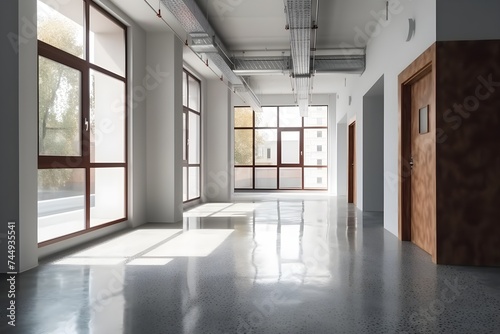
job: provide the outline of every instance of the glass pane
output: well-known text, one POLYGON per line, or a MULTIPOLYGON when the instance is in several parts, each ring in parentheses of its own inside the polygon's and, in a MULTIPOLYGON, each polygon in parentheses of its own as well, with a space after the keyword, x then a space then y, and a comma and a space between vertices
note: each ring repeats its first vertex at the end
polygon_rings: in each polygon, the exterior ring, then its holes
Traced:
POLYGON ((255 165, 277 165, 277 130, 255 130, 255 165))
POLYGON ((321 165, 327 165, 328 153, 327 146, 328 142, 327 137, 327 129, 304 129, 304 165, 314 166, 321 165))
POLYGON ((85 169, 47 169, 38 171, 38 242, 42 242, 76 232, 84 230, 85 226, 85 169))
POLYGON ((281 134, 281 164, 300 164, 300 131, 282 131, 281 134))
POLYGON ((198 167, 189 167, 189 192, 188 196, 189 200, 194 199, 200 197, 200 168, 198 167))
POLYGON ((250 108, 243 108, 237 107, 239 108, 235 108, 235 117, 234 121, 235 127, 253 127, 253 110, 250 108))
POLYGON ((280 107, 279 110, 279 126, 282 127, 302 127, 302 117, 300 116, 300 112, 298 107, 280 107))
POLYGON ((200 164, 200 116, 193 112, 189 112, 189 164, 200 164))
POLYGON ((304 187, 312 189, 327 189, 328 176, 327 173, 327 168, 304 168, 304 187))
POLYGON ((188 199, 188 169, 187 167, 183 167, 183 201, 187 201, 188 199))
POLYGON ((302 168, 280 168, 280 189, 301 189, 302 187, 302 168))
POLYGON ((255 188, 258 189, 276 189, 277 187, 277 168, 256 168, 255 171, 255 188))
POLYGON ((253 165, 253 130, 235 130, 235 149, 234 153, 235 165, 253 165))
POLYGON ((80 58, 84 56, 84 14, 84 5, 83 1, 65 1, 37 0, 37 31, 38 39, 53 46, 80 58))
POLYGON ((309 127, 322 126, 326 127, 328 125, 327 120, 327 110, 328 110, 327 106, 314 106, 308 108, 308 117, 304 117, 304 126, 309 127))
POLYGON ((186 161, 187 159, 187 113, 185 112, 183 112, 183 161, 186 161))
POLYGON ((190 76, 188 77, 189 89, 189 108, 196 111, 200 111, 201 98, 200 91, 200 84, 197 80, 190 76))
POLYGON ((125 208, 125 168, 94 168, 90 170, 91 174, 90 220, 90 226, 92 227, 100 225, 126 217, 125 208))
POLYGON ((255 114, 255 127, 277 127, 277 107, 263 107, 261 112, 256 111, 255 114))
POLYGON ((90 70, 90 120, 91 162, 111 162, 121 163, 125 162, 125 106, 123 102, 125 99, 125 83, 96 71, 90 70))
POLYGON ((253 187, 253 169, 251 168, 235 168, 235 189, 252 189, 253 187))
POLYGON ((125 57, 126 53, 125 46, 125 30, 92 6, 90 6, 90 14, 89 61, 99 66, 124 77, 125 74, 125 57))
POLYGON ((47 156, 81 156, 81 72, 70 67, 58 63, 43 57, 39 57, 39 154, 47 156))
POLYGON ((183 106, 188 107, 188 88, 187 73, 183 72, 183 106))

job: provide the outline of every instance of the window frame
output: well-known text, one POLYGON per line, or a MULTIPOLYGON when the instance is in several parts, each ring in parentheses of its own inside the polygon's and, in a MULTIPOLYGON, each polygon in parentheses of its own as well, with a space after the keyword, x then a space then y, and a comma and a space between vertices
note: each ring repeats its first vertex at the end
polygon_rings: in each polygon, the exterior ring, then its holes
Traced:
MULTIPOLYGON (((252 187, 244 188, 237 188, 235 183, 234 191, 287 191, 291 190, 294 191, 298 190, 303 191, 323 191, 328 190, 328 182, 325 188, 315 188, 305 187, 305 169, 311 168, 326 169, 328 176, 328 164, 316 165, 308 165, 305 161, 305 130, 320 131, 326 130, 326 136, 318 137, 326 140, 328 145, 329 132, 328 123, 328 105, 315 105, 310 107, 326 107, 326 125, 306 125, 304 117, 301 117, 301 126, 287 126, 289 125, 280 126, 280 108, 288 108, 294 106, 286 105, 272 105, 263 107, 276 108, 276 126, 261 126, 263 127, 256 126, 256 112, 253 110, 252 122, 252 126, 240 126, 238 127, 233 124, 233 135, 238 130, 252 130, 253 154, 251 164, 236 164, 236 161, 233 161, 234 175, 236 175, 236 169, 252 169, 252 187), (276 151, 278 156, 276 165, 264 165, 256 164, 256 130, 277 130, 277 144, 276 151), (283 131, 300 131, 300 149, 302 152, 299 164, 283 164, 281 161, 281 138, 280 133, 283 131), (288 188, 280 188, 280 168, 301 168, 302 174, 302 184, 301 188, 290 189, 288 188), (260 188, 256 187, 256 170, 260 168, 276 168, 277 180, 277 188, 260 188)), ((238 108, 248 108, 248 106, 235 106, 233 112, 234 114, 238 108)), ((324 160, 328 161, 329 149, 326 149, 326 159, 321 159, 324 164, 324 160)), ((236 137, 233 136, 233 143, 236 137)))
POLYGON ((185 79, 187 83, 185 87, 186 91, 186 105, 183 103, 182 113, 184 116, 183 120, 186 131, 186 135, 183 139, 183 155, 182 159, 183 163, 183 172, 187 170, 187 175, 183 175, 183 179, 187 178, 185 186, 183 180, 183 187, 186 186, 184 190, 187 194, 186 200, 182 199, 184 204, 201 199, 202 193, 201 174, 202 176, 202 135, 203 131, 202 112, 202 89, 201 80, 184 67, 183 69, 183 80, 185 79), (198 151, 199 153, 198 159, 199 163, 191 163, 189 154, 190 148, 190 113, 196 114, 199 118, 198 151), (198 111, 189 107, 190 103, 190 87, 189 80, 190 78, 194 79, 197 83, 199 87, 199 98, 198 105, 200 110, 198 111), (190 176, 189 174, 190 168, 199 168, 198 184, 199 186, 198 192, 199 196, 190 198, 190 176))
MULTIPOLYGON (((128 220, 129 206, 128 199, 129 193, 128 174, 129 168, 128 164, 129 158, 129 122, 128 118, 129 108, 127 101, 129 96, 128 89, 129 58, 128 49, 128 31, 127 26, 92 0, 80 0, 84 9, 84 30, 85 38, 83 59, 71 54, 38 39, 38 60, 42 57, 77 70, 81 73, 80 109, 81 107, 80 124, 81 147, 80 156, 62 156, 40 155, 40 147, 38 142, 38 170, 51 169, 85 169, 85 228, 79 231, 39 242, 37 246, 42 247, 56 243, 97 230, 111 226, 128 220), (91 140, 90 129, 86 130, 85 120, 90 121, 90 70, 101 73, 124 83, 124 96, 125 100, 123 104, 124 130, 124 161, 119 163, 91 162, 91 140), (124 217, 91 227, 91 171, 101 168, 124 168, 124 174, 124 203, 124 217), (90 11, 91 7, 97 11, 109 20, 123 29, 123 33, 125 53, 125 69, 123 77, 107 69, 90 62, 90 11)), ((40 111, 38 103, 38 116, 40 111)), ((37 87, 37 96, 39 91, 37 87)), ((39 124, 39 115, 37 122, 39 124)))

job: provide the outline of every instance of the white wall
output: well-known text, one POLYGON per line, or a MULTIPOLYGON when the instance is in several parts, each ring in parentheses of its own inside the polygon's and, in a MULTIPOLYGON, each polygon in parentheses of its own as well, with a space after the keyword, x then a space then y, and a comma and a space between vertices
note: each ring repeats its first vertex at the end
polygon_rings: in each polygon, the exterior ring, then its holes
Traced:
POLYGON ((208 80, 206 83, 207 95, 205 112, 206 116, 206 130, 204 135, 205 149, 205 172, 203 188, 203 202, 226 202, 231 200, 233 180, 232 156, 233 145, 231 140, 232 136, 232 126, 233 122, 232 118, 230 98, 231 93, 225 84, 218 80, 208 80))
POLYGON ((337 127, 336 123, 337 105, 337 96, 338 95, 334 94, 329 95, 328 108, 328 174, 328 187, 330 195, 337 195, 337 172, 338 174, 337 165, 337 127))
POLYGON ((364 123, 363 130, 363 160, 366 165, 363 169, 363 211, 383 211, 384 195, 384 149, 383 145, 384 141, 384 99, 381 94, 380 96, 365 96, 363 99, 363 119, 364 123))
POLYGON ((146 94, 141 94, 145 89, 143 81, 147 74, 146 63, 146 33, 133 22, 126 20, 130 27, 128 30, 128 48, 129 56, 128 85, 129 89, 128 102, 129 106, 132 106, 128 112, 128 130, 129 140, 128 144, 129 172, 128 184, 129 206, 129 226, 136 227, 146 223, 147 192, 146 143, 147 139, 146 120, 146 94))
POLYGON ((337 196, 347 196, 348 180, 348 136, 347 117, 345 116, 337 125, 337 141, 336 145, 337 151, 337 196))
MULTIPOLYGON (((367 68, 360 78, 347 78, 347 89, 341 93, 338 110, 338 119, 342 119, 347 114, 347 122, 355 118, 356 122, 357 142, 357 181, 358 207, 363 210, 363 146, 363 97, 379 78, 384 74, 384 102, 385 106, 384 121, 384 227, 397 236, 398 230, 398 108, 398 89, 397 80, 399 73, 424 51, 436 41, 436 1, 430 0, 413 1, 409 0, 390 0, 391 18, 389 22, 384 22, 374 34, 367 47, 367 68), (406 42, 408 28, 408 18, 414 18, 416 22, 416 34, 410 42, 406 42), (348 95, 352 96, 352 103, 349 107, 348 102, 348 95)), ((357 27, 362 31, 367 27, 357 27)), ((355 40, 350 44, 355 46, 355 40)), ((346 162, 343 162, 339 161, 339 165, 346 162)))
POLYGON ((477 40, 500 39, 500 1, 496 0, 483 0, 479 1, 461 0, 437 0, 437 41, 468 40, 477 40))
POLYGON ((182 137, 182 69, 183 65, 182 52, 182 44, 171 32, 156 32, 147 34, 147 57, 148 71, 153 71, 148 79, 147 98, 147 221, 158 223, 173 223, 182 220, 183 205, 182 200, 182 137))

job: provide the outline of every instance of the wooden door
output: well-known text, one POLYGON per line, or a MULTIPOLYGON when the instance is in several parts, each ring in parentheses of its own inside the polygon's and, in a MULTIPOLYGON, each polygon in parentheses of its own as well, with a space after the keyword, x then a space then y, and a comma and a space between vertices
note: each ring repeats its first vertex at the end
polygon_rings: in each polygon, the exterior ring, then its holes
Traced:
POLYGON ((356 203, 356 158, 355 160, 356 152, 356 146, 355 137, 356 139, 355 130, 355 121, 349 125, 348 132, 348 203, 356 203))
POLYGON ((411 84, 411 152, 410 165, 412 165, 411 174, 411 241, 430 254, 433 253, 435 208, 435 170, 436 166, 435 159, 435 110, 431 109, 433 93, 432 71, 430 69, 429 72, 411 84))

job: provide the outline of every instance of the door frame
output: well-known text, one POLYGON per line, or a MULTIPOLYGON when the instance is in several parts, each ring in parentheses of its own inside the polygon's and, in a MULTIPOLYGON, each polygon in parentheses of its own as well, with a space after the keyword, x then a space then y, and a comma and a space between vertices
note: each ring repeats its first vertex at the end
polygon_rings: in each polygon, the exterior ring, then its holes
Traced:
POLYGON ((357 200, 356 183, 356 122, 354 119, 348 126, 348 203, 356 204, 357 200))
POLYGON ((277 156, 277 190, 304 190, 304 136, 303 132, 304 128, 294 127, 288 128, 278 128, 277 137, 277 156), (299 163, 297 164, 282 163, 282 132, 299 132, 299 163), (302 168, 301 183, 301 188, 289 188, 281 189, 280 180, 280 168, 302 168))
MULTIPOLYGON (((411 168, 410 163, 412 138, 411 137, 411 107, 412 97, 411 88, 413 84, 425 75, 431 72, 433 82, 435 88, 436 78, 436 46, 434 43, 416 59, 402 72, 398 75, 399 137, 398 164, 398 187, 399 191, 398 206, 398 236, 401 241, 411 241, 411 195, 412 191, 411 184, 411 168)), ((435 110, 436 105, 434 88, 432 95, 430 107, 435 110)), ((434 242, 433 248, 431 253, 433 261, 436 262, 436 243, 434 242)), ((436 230, 435 225, 434 228, 434 241, 436 230)))

